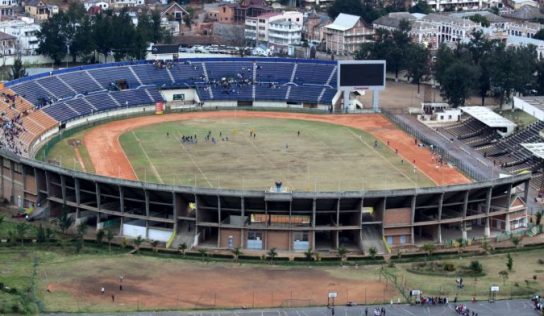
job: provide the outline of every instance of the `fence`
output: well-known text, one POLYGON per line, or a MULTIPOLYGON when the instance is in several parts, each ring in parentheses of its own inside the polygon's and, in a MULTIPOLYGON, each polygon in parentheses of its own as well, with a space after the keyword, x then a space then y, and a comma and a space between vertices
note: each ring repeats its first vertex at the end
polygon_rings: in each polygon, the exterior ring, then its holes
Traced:
POLYGON ((422 142, 428 145, 433 145, 433 150, 437 153, 443 157, 443 159, 456 167, 468 176, 473 179, 477 181, 485 181, 489 179, 476 170, 475 170, 469 165, 464 163, 460 160, 450 155, 443 145, 435 142, 429 137, 420 131, 411 126, 407 123, 403 121, 395 114, 387 110, 382 109, 382 113, 390 120, 395 124, 401 129, 420 140, 422 142))

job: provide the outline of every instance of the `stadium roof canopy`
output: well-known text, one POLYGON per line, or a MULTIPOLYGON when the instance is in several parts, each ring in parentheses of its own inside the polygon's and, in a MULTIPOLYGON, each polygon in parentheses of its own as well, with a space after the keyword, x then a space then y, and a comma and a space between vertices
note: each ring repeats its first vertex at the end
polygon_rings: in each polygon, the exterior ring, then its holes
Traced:
POLYGON ((514 107, 521 110, 534 117, 540 120, 544 120, 544 96, 525 96, 521 97, 514 97, 514 107))
POLYGON ((529 143, 521 144, 522 146, 528 150, 535 156, 539 158, 544 159, 544 143, 540 142, 541 143, 529 143))
POLYGON ((481 122, 486 125, 493 128, 504 127, 514 127, 517 125, 509 120, 503 117, 486 107, 480 106, 468 106, 464 107, 460 107, 461 111, 473 117, 481 122))

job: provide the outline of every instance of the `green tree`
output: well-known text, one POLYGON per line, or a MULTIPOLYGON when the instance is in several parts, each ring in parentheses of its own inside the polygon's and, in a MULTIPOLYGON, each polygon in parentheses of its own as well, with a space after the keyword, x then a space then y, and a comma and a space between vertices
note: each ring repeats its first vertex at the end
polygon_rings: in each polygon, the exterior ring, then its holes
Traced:
POLYGON ((462 60, 457 60, 447 68, 440 84, 441 91, 445 100, 453 107, 463 106, 465 102, 465 99, 469 97, 471 90, 478 75, 476 69, 462 60))
POLYGON ((136 253, 138 252, 140 248, 142 243, 143 243, 144 239, 139 235, 137 238, 133 240, 133 243, 134 249, 136 253))
POLYGON ((18 223, 15 228, 17 239, 19 239, 21 242, 21 246, 24 246, 24 240, 26 237, 27 231, 29 230, 30 226, 25 223, 18 223))
POLYGON ((153 252, 157 253, 158 251, 158 249, 159 241, 155 240, 152 240, 150 243, 152 247, 153 251, 153 252))
POLYGON ((512 271, 513 267, 513 259, 509 252, 507 255, 507 262, 506 264, 508 271, 512 271))
POLYGON ((417 13, 428 14, 432 12, 432 8, 427 2, 423 0, 418 0, 420 1, 417 1, 416 5, 412 6, 409 11, 411 13, 417 13))
POLYGON ((470 270, 474 272, 474 273, 478 273, 478 274, 483 272, 483 267, 481 263, 479 261, 475 260, 473 261, 471 261, 470 266, 469 265, 470 270))
POLYGON ((544 28, 541 28, 538 32, 537 31, 533 37, 534 39, 543 40, 544 40, 544 28))
POLYGON ((337 254, 341 261, 344 261, 348 252, 348 251, 345 247, 341 246, 337 248, 337 254))
POLYGON ((274 262, 272 261, 277 257, 278 253, 277 254, 276 248, 271 248, 267 253, 268 259, 269 257, 270 262, 274 262))
POLYGON ((112 230, 109 229, 105 231, 105 237, 108 243, 108 247, 110 253, 111 251, 111 244, 114 238, 114 234, 112 230))
POLYGON ((68 19, 62 11, 61 12, 52 16, 41 24, 41 30, 37 33, 38 45, 37 53, 45 55, 51 58, 58 67, 67 53, 67 40, 65 34, 68 19))
POLYGON ((431 257, 434 251, 436 246, 432 243, 427 243, 423 245, 422 249, 426 252, 429 257, 431 257))
POLYGON ((335 0, 329 8, 327 12, 330 18, 334 19, 341 13, 349 14, 359 16, 363 15, 364 8, 363 7, 363 2, 359 0, 335 0))
POLYGON ((377 253, 377 249, 374 247, 370 247, 369 250, 369 254, 372 259, 374 259, 376 257, 377 253))
POLYGON ((96 231, 96 240, 98 245, 101 245, 105 236, 105 231, 102 229, 100 229, 96 231))
POLYGON ((103 55, 106 63, 109 54, 113 48, 113 43, 115 40, 115 33, 114 29, 112 25, 112 11, 106 11, 95 16, 94 20, 92 38, 98 52, 103 55))
POLYGON ((194 9, 190 7, 187 10, 188 14, 184 15, 183 17, 183 21, 186 27, 192 29, 192 23, 194 15, 194 9))
POLYGON ((178 249, 183 256, 184 256, 188 247, 186 243, 184 242, 178 245, 178 249))
POLYGON ((94 51, 97 49, 95 41, 95 37, 93 35, 93 25, 90 16, 85 16, 81 21, 75 33, 70 50, 72 57, 74 63, 76 60, 77 56, 81 57, 85 61, 94 61, 94 51))
POLYGON ((242 254, 241 248, 239 247, 234 247, 236 248, 232 249, 233 257, 235 262, 238 262, 239 258, 242 254))
POLYGON ((308 261, 312 261, 313 259, 314 254, 311 248, 308 248, 304 253, 305 259, 308 261))
POLYGON ((208 251, 206 248, 199 248, 198 251, 201 256, 202 261, 204 261, 206 259, 208 251))
POLYGON ((429 50, 421 45, 417 44, 410 44, 406 53, 408 62, 406 64, 406 68, 407 72, 406 77, 413 83, 417 84, 418 89, 418 93, 420 93, 420 84, 422 80, 426 80, 431 73, 430 60, 430 54, 429 50))
POLYGON ((490 26, 490 22, 489 21, 486 17, 479 14, 474 14, 476 15, 469 16, 469 19, 474 22, 477 23, 478 23, 483 27, 488 27, 490 26))
POLYGON ((503 281, 503 285, 504 285, 509 276, 509 275, 508 271, 504 270, 503 270, 499 272, 498 273, 500 277, 501 277, 503 281))
POLYGON ((511 242, 512 240, 512 242, 516 249, 517 248, 518 248, 520 244, 521 240, 519 237, 512 237, 511 242))
POLYGON ((61 218, 59 218, 58 225, 61 232, 63 234, 68 230, 73 223, 73 218, 70 216, 69 215, 68 210, 64 207, 63 206, 61 218))
POLYGON ((15 60, 14 61, 14 65, 10 67, 10 74, 9 76, 10 80, 14 80, 20 78, 25 77, 28 75, 24 66, 20 55, 18 54, 15 60))

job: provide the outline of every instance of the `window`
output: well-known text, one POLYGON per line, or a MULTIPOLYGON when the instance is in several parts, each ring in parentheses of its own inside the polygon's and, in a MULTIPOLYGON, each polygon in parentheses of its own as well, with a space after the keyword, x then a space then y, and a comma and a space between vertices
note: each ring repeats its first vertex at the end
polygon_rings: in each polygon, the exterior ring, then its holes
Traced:
POLYGON ((393 243, 393 236, 387 236, 387 244, 392 245, 393 243))
POLYGON ((248 240, 262 240, 262 232, 256 231, 249 231, 248 234, 248 240))
POLYGON ((179 100, 184 100, 184 96, 185 98, 184 94, 173 94, 173 99, 174 101, 179 100))
POLYGON ((404 236, 400 236, 400 244, 405 244, 406 242, 406 236, 402 235, 404 236))

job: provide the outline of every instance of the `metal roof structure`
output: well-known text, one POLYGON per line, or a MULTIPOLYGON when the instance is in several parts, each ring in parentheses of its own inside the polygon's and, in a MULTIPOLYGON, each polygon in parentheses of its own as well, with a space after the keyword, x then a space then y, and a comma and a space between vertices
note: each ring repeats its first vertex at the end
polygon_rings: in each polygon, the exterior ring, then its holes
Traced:
POLYGON ((493 128, 503 127, 507 127, 511 126, 515 128, 516 124, 494 112, 490 109, 486 107, 478 106, 466 106, 464 107, 460 107, 461 111, 473 117, 481 122, 486 125, 493 128))
POLYGON ((544 143, 540 142, 541 143, 529 143, 521 144, 524 148, 528 150, 535 156, 539 158, 544 159, 544 143))

